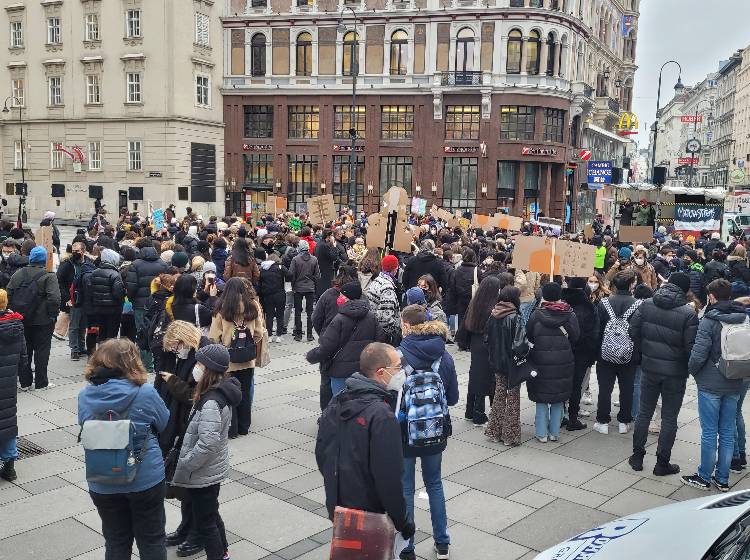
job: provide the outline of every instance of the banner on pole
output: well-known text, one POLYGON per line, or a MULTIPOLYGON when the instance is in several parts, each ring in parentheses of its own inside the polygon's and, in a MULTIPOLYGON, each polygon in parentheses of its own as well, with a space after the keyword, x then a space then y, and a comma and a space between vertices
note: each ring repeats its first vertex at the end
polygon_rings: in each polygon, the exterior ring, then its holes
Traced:
POLYGON ((699 206, 680 204, 675 204, 675 211, 674 228, 678 231, 700 231, 704 230, 715 231, 721 230, 722 205, 711 205, 699 206))

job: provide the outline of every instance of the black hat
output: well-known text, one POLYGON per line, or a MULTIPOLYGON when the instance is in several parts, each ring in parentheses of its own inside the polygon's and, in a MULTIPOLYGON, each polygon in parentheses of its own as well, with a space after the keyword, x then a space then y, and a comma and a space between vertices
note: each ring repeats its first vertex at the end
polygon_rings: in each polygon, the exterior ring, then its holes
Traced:
POLYGON ((677 286, 686 294, 690 289, 690 278, 688 274, 680 272, 674 272, 669 277, 668 282, 677 286))
POLYGON ((263 261, 265 261, 267 257, 266 251, 263 248, 257 247, 254 250, 254 258, 263 261))
POLYGON ((699 258, 696 251, 692 250, 687 250, 685 253, 686 256, 690 258, 692 262, 698 262, 699 258))
POLYGON ((358 281, 354 281, 346 284, 341 288, 341 293, 350 300, 359 300, 362 296, 362 290, 361 285, 358 281))
POLYGON ((545 301, 552 302, 560 300, 562 289, 560 285, 554 282, 550 282, 542 286, 542 296, 545 301))

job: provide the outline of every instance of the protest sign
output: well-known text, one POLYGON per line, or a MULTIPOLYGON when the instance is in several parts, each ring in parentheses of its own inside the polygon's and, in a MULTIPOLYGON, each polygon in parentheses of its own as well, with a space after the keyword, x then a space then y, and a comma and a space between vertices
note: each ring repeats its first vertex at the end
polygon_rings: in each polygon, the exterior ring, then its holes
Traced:
POLYGON ((592 224, 586 224, 583 230, 585 240, 589 240, 593 239, 594 235, 594 230, 592 224))
POLYGON ((720 205, 698 205, 676 204, 675 211, 674 228, 678 231, 685 231, 720 230, 721 226, 722 208, 720 205))
POLYGON ((392 187, 383 196, 381 209, 379 213, 368 216, 367 222, 366 243, 368 247, 389 248, 395 251, 409 253, 411 252, 411 245, 413 238, 413 232, 408 224, 409 198, 407 192, 402 187, 392 187), (389 219, 396 220, 390 224, 393 230, 389 231, 389 219))
POLYGON ((413 196, 411 204, 411 212, 420 215, 425 215, 427 206, 427 200, 422 198, 414 197, 413 196))
POLYGON ((164 227, 165 219, 165 211, 162 209, 154 209, 152 213, 151 217, 154 230, 157 231, 164 227))
POLYGON ((327 194, 325 195, 315 196, 307 199, 307 204, 309 212, 309 219, 312 224, 320 224, 322 225, 336 220, 337 218, 334 202, 332 194, 327 194))
POLYGON ((46 269, 48 272, 52 272, 54 267, 53 256, 54 247, 53 242, 53 226, 42 226, 37 231, 35 238, 37 245, 45 248, 47 252, 47 260, 46 269))
POLYGON ((653 233, 654 231, 652 226, 630 226, 627 225, 619 227, 618 238, 620 242, 639 243, 650 243, 653 239, 653 233))
POLYGON ((512 259, 512 267, 520 270, 537 272, 545 274, 560 275, 567 277, 587 277, 594 272, 595 248, 591 245, 559 240, 553 237, 525 236, 517 236, 512 259))
POLYGON ((569 241, 556 240, 555 245, 555 252, 560 255, 559 266, 555 273, 565 276, 566 278, 577 277, 587 277, 594 273, 595 257, 596 248, 592 245, 569 241))

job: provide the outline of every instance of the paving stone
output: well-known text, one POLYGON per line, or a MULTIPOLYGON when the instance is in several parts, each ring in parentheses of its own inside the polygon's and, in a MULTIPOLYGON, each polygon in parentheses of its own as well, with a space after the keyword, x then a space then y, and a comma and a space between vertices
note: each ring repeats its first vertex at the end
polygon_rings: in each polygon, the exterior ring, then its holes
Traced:
POLYGON ((0 506, 22 499, 31 495, 31 493, 20 486, 0 479, 0 506))
MULTIPOLYGON (((451 540, 451 560, 514 560, 524 555, 528 549, 505 539, 478 530, 472 527, 462 524, 456 524, 450 528, 449 533, 451 540)), ((419 557, 433 559, 435 554, 433 550, 434 541, 430 538, 416 545, 415 551, 419 557)))
POLYGON ((664 497, 668 497, 678 489, 672 484, 667 483, 657 479, 641 478, 631 488, 664 497))
POLYGON ((312 535, 310 538, 321 544, 330 543, 332 536, 332 528, 329 528, 315 535, 312 535))
POLYGON ((441 471, 443 477, 447 477, 455 473, 491 457, 501 452, 498 450, 487 448, 473 444, 459 441, 450 441, 448 445, 449 452, 443 452, 441 471))
POLYGON ((287 444, 270 439, 255 433, 251 433, 246 436, 231 441, 230 448, 230 461, 233 466, 254 459, 280 451, 289 447, 287 444))
POLYGON ((591 431, 555 449, 555 453, 606 467, 611 467, 624 460, 631 454, 632 434, 624 434, 612 433, 612 427, 616 433, 616 426, 612 426, 608 435, 604 435, 597 432, 591 431))
POLYGON ((325 488, 322 486, 312 490, 301 495, 308 499, 316 502, 320 504, 325 504, 326 497, 325 494, 325 488))
POLYGON ((482 462, 451 475, 449 480, 501 497, 505 497, 526 487, 540 479, 536 476, 488 462, 482 462))
POLYGON ((325 544, 299 557, 295 560, 329 560, 330 556, 330 544, 325 544))
POLYGON ((317 470, 317 465, 314 453, 312 453, 297 447, 291 447, 289 448, 274 454, 274 456, 286 461, 302 466, 310 470, 317 470))
POLYGON ((282 488, 298 494, 303 494, 309 491, 322 486, 323 484, 323 478, 319 471, 315 470, 302 475, 278 484, 282 488))
POLYGON ((535 491, 528 488, 525 488, 515 493, 507 496, 509 500, 523 504, 537 509, 542 507, 555 500, 555 497, 535 491))
POLYGON ((488 459, 491 462, 519 470, 542 478, 546 478, 567 484, 579 485, 602 473, 606 468, 579 460, 552 453, 546 453, 533 449, 521 447, 517 447, 488 459))
POLYGON ((674 500, 669 499, 636 489, 628 488, 597 508, 600 510, 621 517, 644 510, 674 503, 674 500))
POLYGON ((470 490, 446 502, 448 516, 452 519, 490 533, 496 533, 534 512, 533 508, 476 490, 470 490))
POLYGON ((77 437, 71 434, 62 428, 32 434, 27 436, 28 440, 49 451, 57 451, 71 447, 76 447, 82 450, 82 448, 77 441, 77 437))
POLYGON ((276 552, 277 555, 288 560, 293 560, 303 555, 320 547, 321 544, 311 539, 304 539, 290 546, 276 552))
POLYGON ((557 498, 561 498, 582 505, 593 508, 597 507, 609 499, 608 496, 601 495, 594 492, 566 485, 552 480, 542 479, 532 485, 527 489, 546 494, 557 498))
POLYGON ((274 427, 263 430, 259 432, 259 435, 281 442, 291 445, 296 445, 312 441, 314 442, 316 438, 278 426, 274 426, 274 427))
POLYGON ((234 463, 230 453, 230 462, 234 469, 247 475, 256 475, 262 472, 276 468, 288 464, 284 461, 271 455, 268 455, 240 463, 234 463))
POLYGON ((272 485, 266 487, 259 490, 268 495, 285 501, 293 497, 295 494, 289 491, 279 487, 272 485))
POLYGON ((288 463, 277 467, 257 474, 255 477, 261 480, 263 480, 272 484, 278 484, 311 472, 309 469, 293 463, 288 463))
POLYGON ((68 485, 69 482, 57 476, 49 477, 26 483, 21 486, 31 494, 38 494, 63 487, 68 485))
POLYGON ((58 451, 26 458, 17 462, 16 469, 18 475, 17 484, 21 484, 58 474, 77 469, 83 466, 81 462, 63 453, 58 451))
POLYGON ((103 538, 94 531, 72 519, 65 519, 2 540, 0 558, 27 558, 37 560, 56 560, 65 559, 95 550, 103 545, 103 538))
POLYGON ((295 496, 285 501, 286 502, 309 511, 314 511, 320 508, 321 503, 312 500, 301 496, 295 496))
POLYGON ((614 496, 643 479, 633 474, 618 471, 608 470, 579 486, 583 489, 590 490, 594 492, 608 496, 614 496))
POLYGON ((31 415, 19 415, 17 419, 18 430, 19 436, 26 436, 50 430, 54 430, 58 427, 56 425, 31 415))
POLYGON ((0 525, 0 539, 1 539, 60 521, 95 508, 88 494, 73 486, 67 486, 40 494, 30 496, 13 502, 12 509, 13 515, 3 516, 4 520, 0 525))

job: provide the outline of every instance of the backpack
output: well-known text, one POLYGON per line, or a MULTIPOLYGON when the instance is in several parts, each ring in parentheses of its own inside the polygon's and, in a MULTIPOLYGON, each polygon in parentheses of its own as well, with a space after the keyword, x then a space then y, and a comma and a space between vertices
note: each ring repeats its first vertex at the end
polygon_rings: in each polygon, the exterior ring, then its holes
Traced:
POLYGON ((171 319, 169 315, 166 311, 166 306, 162 306, 158 310, 148 323, 145 329, 141 330, 137 341, 140 349, 152 352, 159 349, 163 346, 163 338, 171 319))
POLYGON ((630 362, 632 358, 634 347, 634 343, 629 334, 629 319, 641 304, 644 300, 636 300, 625 312, 621 317, 617 317, 612 308, 608 298, 601 299, 603 305, 609 316, 609 320, 605 326, 601 348, 601 356, 603 360, 613 364, 626 364, 630 362))
POLYGON ((257 355, 257 346, 249 329, 243 324, 235 324, 228 349, 230 357, 230 363, 245 363, 254 360, 257 355))
POLYGON ((27 325, 34 319, 36 310, 38 305, 45 302, 44 294, 40 292, 38 281, 47 273, 46 269, 42 269, 39 273, 21 282, 19 286, 14 289, 10 303, 10 307, 23 315, 23 323, 27 325))
POLYGON ((69 295, 72 306, 78 307, 83 305, 85 296, 86 288, 90 283, 91 274, 96 270, 96 266, 92 262, 84 260, 81 264, 77 272, 76 272, 69 288, 69 295))
POLYGON ((723 324, 721 332, 721 355, 716 365, 722 375, 728 379, 741 379, 750 377, 750 320, 746 319, 743 323, 737 324, 723 324))
POLYGON ((399 409, 399 420, 405 428, 404 438, 406 443, 409 447, 423 449, 443 445, 452 432, 452 426, 443 382, 438 372, 442 357, 433 362, 430 371, 418 371, 407 364, 404 368, 408 377, 403 386, 401 402, 399 409))
POLYGON ((92 482, 109 485, 122 485, 132 483, 148 446, 147 437, 140 452, 136 453, 134 443, 136 427, 129 419, 130 410, 140 391, 140 386, 123 412, 108 410, 94 419, 86 420, 81 427, 78 438, 84 449, 85 453, 86 480, 92 482))

